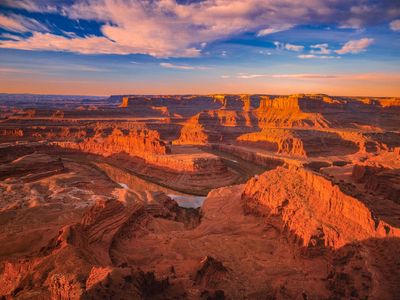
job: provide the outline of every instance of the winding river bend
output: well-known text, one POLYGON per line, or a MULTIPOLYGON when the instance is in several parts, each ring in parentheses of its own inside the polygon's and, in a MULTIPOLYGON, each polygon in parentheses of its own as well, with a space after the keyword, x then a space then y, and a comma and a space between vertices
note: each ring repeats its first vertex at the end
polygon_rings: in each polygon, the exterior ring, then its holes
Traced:
POLYGON ((93 162, 96 166, 98 168, 104 172, 109 178, 118 184, 122 187, 126 189, 130 189, 136 191, 141 191, 162 192, 168 195, 169 197, 177 202, 179 206, 183 207, 187 207, 194 208, 201 207, 206 197, 190 195, 179 192, 156 184, 145 180, 121 169, 104 162, 93 162))

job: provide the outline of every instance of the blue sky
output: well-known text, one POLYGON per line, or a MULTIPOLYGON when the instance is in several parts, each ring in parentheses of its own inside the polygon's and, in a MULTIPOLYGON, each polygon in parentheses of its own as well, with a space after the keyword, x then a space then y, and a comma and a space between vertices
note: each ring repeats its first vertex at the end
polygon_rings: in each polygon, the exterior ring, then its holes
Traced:
POLYGON ((345 0, 215 0, 193 1, 156 0, 150 1, 128 0, 83 0, 55 1, 47 0, 27 1, 1 0, 0 12, 0 92, 19 92, 102 95, 133 93, 157 94, 162 93, 269 93, 273 94, 306 93, 326 93, 335 95, 400 96, 400 1, 345 0))

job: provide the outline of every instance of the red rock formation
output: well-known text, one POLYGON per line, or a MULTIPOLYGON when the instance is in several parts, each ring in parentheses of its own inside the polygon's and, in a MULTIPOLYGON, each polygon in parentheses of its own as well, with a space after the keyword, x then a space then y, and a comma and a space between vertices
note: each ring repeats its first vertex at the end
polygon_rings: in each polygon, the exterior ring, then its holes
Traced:
POLYGON ((375 166, 361 165, 355 164, 352 171, 352 176, 356 182, 364 184, 364 188, 370 191, 372 191, 378 194, 384 195, 384 197, 400 204, 400 169, 391 169, 380 166, 375 166))
POLYGON ((248 182, 242 196, 244 207, 247 212, 255 212, 267 216, 276 215, 280 217, 287 228, 294 234, 301 239, 303 246, 316 247, 324 246, 337 249, 353 241, 360 241, 372 238, 400 237, 400 229, 393 227, 382 221, 375 218, 367 207, 357 199, 345 194, 330 181, 312 171, 296 168, 286 169, 279 166, 277 169, 267 172, 258 177, 253 179, 248 182))
POLYGON ((86 139, 81 142, 58 142, 57 145, 62 147, 76 149, 86 152, 98 154, 106 156, 122 152, 135 156, 144 157, 155 154, 167 154, 170 150, 164 142, 160 140, 158 132, 153 130, 145 129, 136 129, 138 130, 131 129, 128 134, 124 134, 120 129, 114 129, 110 135, 103 137, 101 132, 92 138, 86 139))
POLYGON ((360 150, 354 142, 350 140, 344 140, 335 132, 311 130, 301 130, 269 128, 265 128, 260 132, 255 132, 242 135, 236 139, 240 142, 246 142, 250 147, 252 143, 265 143, 260 145, 262 147, 280 154, 305 157, 312 156, 339 155, 354 153, 360 150))
POLYGON ((41 153, 33 153, 21 157, 7 164, 0 165, 0 180, 4 180, 8 178, 23 177, 25 181, 29 181, 36 180, 39 178, 63 172, 64 170, 64 166, 61 159, 57 158, 41 153))
POLYGON ((330 126, 329 121, 324 118, 321 113, 311 112, 306 108, 312 100, 308 100, 297 96, 291 96, 289 97, 283 97, 272 99, 268 97, 261 97, 259 107, 255 112, 258 119, 258 125, 260 128, 269 127, 309 127, 326 128, 330 126))
POLYGON ((119 107, 124 108, 128 107, 129 103, 129 97, 125 96, 123 98, 122 96, 122 101, 120 105, 119 106, 119 107))
POLYGON ((208 256, 202 259, 194 277, 195 284, 203 286, 205 288, 216 288, 218 283, 224 280, 227 275, 228 271, 226 267, 219 261, 212 257, 208 256))
POLYGON ((247 132, 250 128, 254 126, 255 120, 251 113, 239 111, 223 109, 220 110, 204 111, 189 119, 184 125, 181 131, 181 135, 178 140, 174 141, 174 144, 193 144, 202 145, 210 143, 219 142, 223 140, 229 140, 240 133, 247 132))
MULTIPOLYGON (((145 210, 145 204, 138 201, 124 205, 115 199, 99 199, 97 203, 86 213, 78 224, 65 226, 61 228, 58 235, 54 238, 33 257, 28 257, 20 261, 14 260, 1 262, 0 275, 0 295, 16 298, 39 294, 45 299, 95 299, 99 297, 112 297, 116 295, 136 299, 145 299, 163 293, 169 286, 168 279, 157 280, 153 273, 146 273, 131 266, 114 266, 110 254, 110 249, 116 237, 121 238, 121 233, 126 225, 141 221, 146 218, 152 218, 153 211, 149 207, 145 210)), ((157 202, 157 196, 152 199, 161 206, 161 212, 171 200, 157 202)), ((175 215, 179 209, 175 206, 169 205, 175 215)), ((159 215, 157 210, 153 215, 159 215)))
POLYGON ((282 159, 268 155, 240 147, 236 146, 219 144, 214 144, 211 146, 213 150, 214 149, 224 152, 229 153, 242 159, 248 161, 252 162, 265 167, 268 169, 273 169, 284 164, 286 162, 282 159))
MULTIPOLYGON (((200 145, 209 144, 211 135, 199 121, 199 115, 196 115, 187 121, 181 129, 180 136, 177 140, 173 141, 173 143, 178 145, 185 144, 200 145)), ((218 140, 218 138, 215 139, 218 140)))

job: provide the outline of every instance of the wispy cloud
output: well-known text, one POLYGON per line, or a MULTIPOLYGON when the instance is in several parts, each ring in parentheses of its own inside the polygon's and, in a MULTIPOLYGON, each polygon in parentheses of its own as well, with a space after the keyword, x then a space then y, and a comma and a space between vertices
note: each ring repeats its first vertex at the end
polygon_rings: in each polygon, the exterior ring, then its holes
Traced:
POLYGON ((337 78, 337 76, 335 75, 317 74, 276 74, 271 76, 274 78, 288 78, 307 79, 312 79, 329 78, 337 78))
POLYGON ((257 52, 264 55, 268 55, 269 56, 273 54, 269 51, 267 50, 266 50, 260 50, 257 52))
POLYGON ((395 20, 391 22, 390 23, 390 29, 394 31, 400 31, 400 18, 399 20, 395 20))
POLYGON ((285 48, 286 50, 298 52, 303 50, 304 48, 304 46, 300 45, 296 45, 287 43, 285 46, 285 48))
MULTIPOLYGON (((242 79, 266 78, 277 79, 298 79, 302 80, 311 79, 336 79, 347 80, 370 81, 400 80, 400 73, 352 73, 348 74, 342 73, 329 74, 313 73, 303 73, 281 74, 263 74, 241 73, 237 73, 235 78, 242 79)), ((223 78, 232 78, 232 76, 227 75, 223 75, 223 78)))
POLYGON ((80 37, 70 38, 63 36, 46 33, 34 32, 31 37, 25 39, 0 41, 0 48, 13 48, 25 50, 44 50, 51 51, 72 52, 76 52, 84 54, 128 54, 133 53, 137 50, 134 47, 124 46, 114 42, 105 37, 93 36, 80 37))
POLYGON ((277 78, 298 79, 313 79, 332 78, 337 78, 337 75, 325 74, 306 73, 286 74, 258 74, 242 73, 238 73, 236 77, 236 78, 243 79, 265 78, 277 78))
POLYGON ((23 69, 17 68, 4 68, 0 67, 0 72, 5 74, 10 73, 35 73, 30 70, 23 69))
POLYGON ((268 77, 271 75, 265 74, 256 74, 242 73, 238 73, 236 77, 242 79, 250 79, 264 77, 268 77))
POLYGON ((21 9, 32 12, 50 12, 54 13, 58 11, 59 9, 56 5, 56 4, 61 2, 62 1, 34 0, 17 0, 19 1, 11 0, 2 0, 2 4, 6 6, 18 9, 21 9))
MULTIPOLYGON (((0 47, 22 49, 58 51, 70 51, 82 53, 114 53, 118 54, 137 53, 146 54, 158 57, 190 57, 199 56, 206 44, 245 32, 252 32, 259 36, 263 36, 292 28, 299 25, 320 23, 321 22, 354 26, 364 26, 369 23, 375 23, 378 18, 382 22, 388 22, 400 16, 397 1, 376 1, 375 5, 363 7, 360 0, 337 0, 333 6, 331 0, 280 1, 276 0, 261 1, 257 0, 219 0, 187 1, 181 2, 169 0, 140 1, 134 0, 96 0, 74 1, 61 4, 57 1, 38 0, 34 1, 22 0, 18 1, 3 0, 1 4, 21 9, 37 12, 49 12, 61 14, 73 20, 93 20, 99 23, 102 36, 96 37, 89 35, 85 37, 46 35, 35 35, 36 29, 18 24, 17 17, 13 15, 14 23, 7 20, 9 29, 21 31, 31 29, 35 37, 13 43, 0 44, 0 47), (73 46, 78 42, 82 47, 73 46), (91 50, 87 49, 86 45, 91 45, 91 50), (36 42, 38 45, 28 45, 36 42), (69 49, 65 47, 69 43, 69 49)), ((288 44, 286 50, 301 51, 303 46, 288 44)))
POLYGON ((298 58, 303 59, 340 59, 340 56, 336 56, 322 55, 308 54, 304 54, 302 55, 298 55, 298 58))
POLYGON ((374 42, 374 38, 363 38, 359 40, 351 40, 344 44, 342 48, 338 50, 334 51, 338 54, 342 54, 353 53, 353 54, 362 52, 366 50, 366 48, 374 42))
POLYGON ((311 54, 326 55, 330 54, 331 52, 330 48, 329 50, 329 45, 326 43, 322 43, 324 44, 320 44, 312 45, 309 47, 313 49, 310 52, 311 54))
POLYGON ((304 46, 300 45, 296 45, 288 43, 280 43, 282 42, 275 41, 274 44, 275 45, 277 49, 281 50, 285 49, 286 50, 298 52, 304 50, 304 46))
POLYGON ((204 70, 209 69, 209 67, 201 66, 194 66, 182 65, 178 65, 170 63, 162 62, 164 63, 160 63, 160 67, 161 66, 165 68, 173 69, 184 70, 204 70))
POLYGON ((6 30, 14 32, 18 32, 23 33, 21 32, 38 31, 48 31, 48 28, 46 26, 31 18, 24 17, 16 14, 10 14, 6 15, 0 13, 0 27, 6 30))
POLYGON ((279 32, 288 30, 294 27, 293 25, 289 24, 284 24, 277 26, 273 26, 266 28, 263 29, 258 31, 257 36, 259 37, 268 35, 279 32))
POLYGON ((12 34, 6 33, 2 33, 1 35, 0 33, 0 38, 6 39, 9 40, 13 40, 15 41, 23 39, 19 36, 12 34))

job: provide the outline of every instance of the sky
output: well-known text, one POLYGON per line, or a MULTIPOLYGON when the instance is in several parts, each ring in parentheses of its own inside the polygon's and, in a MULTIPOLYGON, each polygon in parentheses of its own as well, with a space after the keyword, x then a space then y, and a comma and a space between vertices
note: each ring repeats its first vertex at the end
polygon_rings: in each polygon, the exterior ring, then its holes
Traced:
POLYGON ((400 0, 179 0, 0 0, 0 93, 25 93, 91 95, 132 94, 195 94, 228 93, 290 94, 295 93, 319 93, 348 96, 377 96, 400 97, 400 0))

